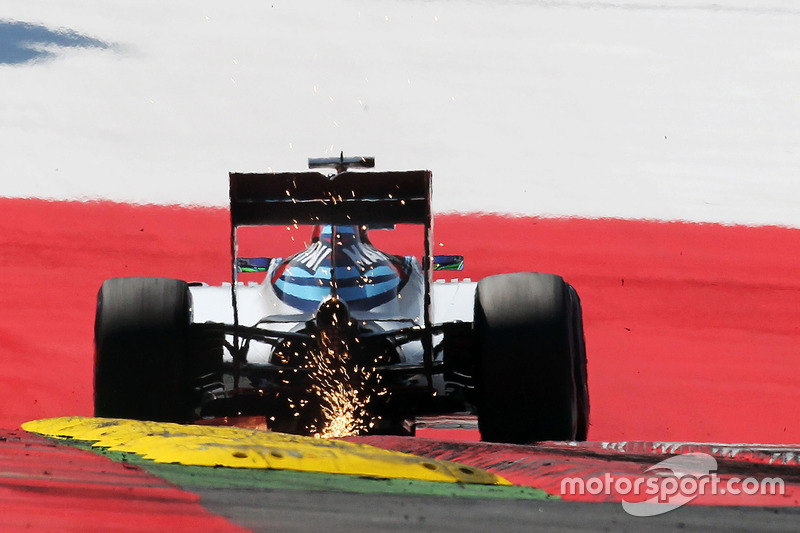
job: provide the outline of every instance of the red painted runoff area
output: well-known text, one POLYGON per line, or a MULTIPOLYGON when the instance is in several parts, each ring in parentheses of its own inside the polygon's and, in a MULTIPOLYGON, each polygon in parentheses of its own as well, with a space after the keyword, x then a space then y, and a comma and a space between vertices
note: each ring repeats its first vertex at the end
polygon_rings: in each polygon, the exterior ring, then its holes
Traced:
MULTIPOLYGON (((522 218, 446 214, 435 218, 435 252, 464 254, 467 266, 463 272, 446 275, 477 279, 491 274, 524 270, 560 273, 580 292, 584 306, 592 412, 589 440, 800 443, 800 423, 793 414, 800 402, 800 260, 800 230, 774 227, 748 227, 650 221, 522 218)), ((51 202, 29 199, 0 199, 0 343, 4 358, 0 370, 0 427, 15 428, 24 421, 48 417, 92 414, 92 343, 96 293, 104 279, 114 276, 164 276, 218 283, 229 279, 229 221, 226 209, 126 205, 107 202, 51 202)), ((301 248, 305 229, 280 227, 263 237, 263 255, 285 254, 301 248)), ((373 232, 376 245, 387 240, 388 232, 373 232)), ((402 248, 418 233, 407 232, 402 248)), ((253 243, 243 242, 243 248, 262 249, 253 243)))

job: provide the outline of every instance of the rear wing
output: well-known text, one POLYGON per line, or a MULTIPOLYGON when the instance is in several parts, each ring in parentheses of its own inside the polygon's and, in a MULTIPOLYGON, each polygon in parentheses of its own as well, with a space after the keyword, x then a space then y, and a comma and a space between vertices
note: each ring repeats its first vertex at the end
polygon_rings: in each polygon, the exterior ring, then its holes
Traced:
POLYGON ((265 173, 230 173, 230 202, 231 222, 233 227, 244 226, 298 224, 318 224, 359 225, 405 223, 430 224, 431 171, 351 172, 346 171, 329 177, 317 172, 265 173))

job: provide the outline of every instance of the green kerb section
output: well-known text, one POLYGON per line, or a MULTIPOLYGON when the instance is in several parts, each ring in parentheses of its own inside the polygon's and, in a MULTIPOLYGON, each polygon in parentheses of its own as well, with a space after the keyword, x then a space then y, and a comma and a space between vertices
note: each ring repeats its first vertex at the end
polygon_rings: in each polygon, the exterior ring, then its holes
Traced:
POLYGON ((115 461, 137 466, 184 489, 201 488, 211 488, 321 491, 372 494, 398 494, 493 499, 519 499, 534 500, 559 499, 542 490, 529 487, 517 486, 485 485, 465 483, 450 483, 402 479, 365 477, 337 474, 314 473, 284 470, 195 466, 157 463, 135 454, 110 451, 104 448, 92 447, 91 443, 72 439, 58 439, 57 442, 97 453, 115 461))

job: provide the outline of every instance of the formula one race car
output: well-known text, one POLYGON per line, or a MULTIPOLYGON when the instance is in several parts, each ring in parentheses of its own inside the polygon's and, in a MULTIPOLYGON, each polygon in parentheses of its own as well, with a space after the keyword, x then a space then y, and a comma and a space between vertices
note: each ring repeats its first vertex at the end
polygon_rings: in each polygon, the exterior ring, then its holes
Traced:
POLYGON ((528 272, 496 275, 474 282, 433 283, 433 270, 458 270, 464 265, 462 256, 432 256, 431 175, 429 171, 380 172, 348 169, 374 167, 374 158, 340 158, 309 159, 310 168, 330 167, 336 170, 331 176, 316 172, 230 174, 232 283, 218 286, 161 278, 113 278, 104 282, 99 292, 95 328, 95 416, 190 423, 229 417, 262 417, 271 430, 321 436, 372 433, 412 434, 416 416, 475 411, 483 440, 516 443, 546 440, 586 440, 589 423, 589 403, 581 306, 576 290, 557 275, 528 272), (237 257, 237 231, 244 226, 299 225, 313 227, 308 247, 288 257, 237 257), (417 225, 422 242, 421 258, 388 254, 372 244, 369 231, 394 228, 398 225, 417 225), (238 280, 244 271, 264 278, 245 284, 238 280))

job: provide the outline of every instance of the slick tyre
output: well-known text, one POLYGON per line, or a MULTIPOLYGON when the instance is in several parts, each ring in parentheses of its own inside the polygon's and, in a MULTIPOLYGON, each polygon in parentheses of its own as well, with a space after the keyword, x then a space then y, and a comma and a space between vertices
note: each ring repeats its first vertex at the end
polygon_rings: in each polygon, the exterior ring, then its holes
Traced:
POLYGON ((573 344, 572 348, 576 391, 577 425, 575 440, 584 442, 588 438, 590 410, 588 383, 587 362, 581 303, 577 292, 574 287, 569 286, 572 309, 572 336, 573 344))
POLYGON ((476 291, 474 330, 475 334, 479 429, 483 440, 510 443, 527 443, 546 440, 573 440, 581 435, 579 428, 579 403, 576 389, 577 343, 575 313, 570 287, 560 276, 538 273, 515 273, 488 277, 479 282, 476 291))
POLYGON ((95 330, 94 405, 95 416, 171 422, 186 422, 190 417, 191 382, 188 378, 187 359, 188 330, 191 319, 190 293, 186 282, 163 278, 112 278, 103 283, 98 295, 95 330))

